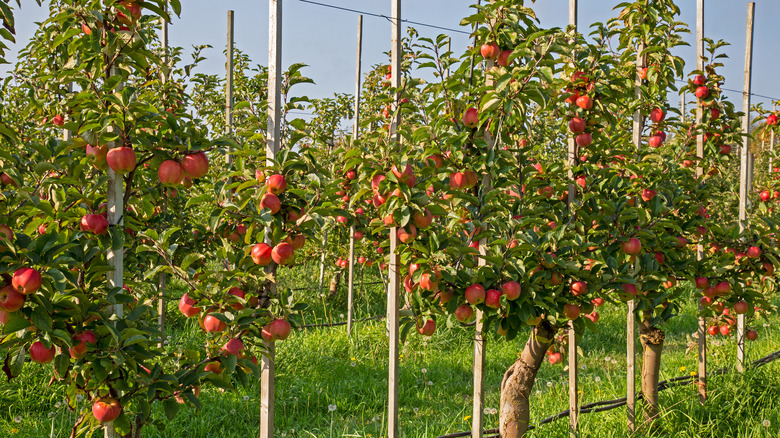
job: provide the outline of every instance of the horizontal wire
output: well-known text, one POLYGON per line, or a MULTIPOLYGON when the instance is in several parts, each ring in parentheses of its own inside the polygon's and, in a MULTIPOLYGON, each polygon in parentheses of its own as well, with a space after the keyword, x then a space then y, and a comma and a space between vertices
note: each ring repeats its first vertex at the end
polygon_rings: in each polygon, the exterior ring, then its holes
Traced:
MULTIPOLYGON (((361 14, 386 19, 391 22, 394 18, 381 14, 362 11, 345 7, 327 4, 309 0, 297 0, 301 2, 321 6, 339 10, 361 14)), ((404 19, 400 19, 401 23, 406 23, 442 30, 469 35, 472 33, 462 30, 449 28, 441 26, 404 19)))

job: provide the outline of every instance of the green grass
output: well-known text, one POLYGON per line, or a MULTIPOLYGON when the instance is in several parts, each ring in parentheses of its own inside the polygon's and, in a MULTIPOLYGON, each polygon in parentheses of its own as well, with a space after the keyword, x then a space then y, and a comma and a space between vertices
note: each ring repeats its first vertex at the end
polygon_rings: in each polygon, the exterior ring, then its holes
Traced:
MULTIPOLYGON (((295 333, 277 346, 276 401, 276 437, 382 437, 386 426, 387 344, 383 320, 357 324, 353 337, 347 337, 345 327, 310 329, 295 333)), ((400 362, 400 422, 402 437, 430 437, 470 429, 473 348, 470 329, 441 329, 429 340, 413 335, 402 348, 400 362)), ((780 424, 780 362, 754 370, 711 377, 708 404, 700 406, 693 385, 677 387, 661 392, 662 426, 657 436, 690 437, 777 437, 780 424)), ((57 403, 63 401, 62 392, 49 386, 50 368, 27 364, 22 377, 0 384, 0 437, 48 437, 53 424, 56 437, 66 437, 76 415, 57 403)), ((185 407, 162 433, 152 428, 145 429, 144 437, 248 437, 258 433, 259 383, 233 393, 222 393, 213 388, 203 388, 201 412, 185 407)), ((580 358, 580 384, 582 404, 625 396, 625 315, 623 310, 602 311, 599 333, 587 333, 580 343, 586 356, 580 358)), ((667 335, 661 371, 661 380, 691 373, 696 370, 696 349, 687 352, 691 334, 697 329, 695 316, 680 316, 664 325, 667 335)), ((567 408, 568 404, 565 368, 544 364, 531 397, 532 422, 567 408)), ((498 409, 499 387, 504 370, 514 361, 528 333, 511 342, 488 335, 485 385, 487 410, 498 409)), ((581 437, 628 437, 624 407, 612 411, 581 415, 581 437)), ((341 321, 345 312, 344 288, 334 302, 325 302, 316 290, 296 291, 296 296, 310 304, 305 323, 341 321)), ((384 293, 378 284, 357 290, 356 318, 384 314, 384 293)), ((171 346, 200 343, 200 334, 194 322, 179 317, 172 302, 170 309, 171 346)), ((778 328, 758 326, 760 340, 747 346, 750 361, 780 348, 778 328)), ((710 370, 735 364, 735 341, 719 337, 710 344, 710 370)), ((281 279, 283 285, 316 286, 316 265, 297 269, 281 279)), ((529 437, 568 437, 568 421, 563 419, 530 432, 529 437)), ((497 414, 488 413, 485 417, 486 429, 497 426, 497 414)), ((685 311, 693 315, 694 299, 685 311)), ((377 277, 366 275, 366 282, 375 281, 377 277)), ((155 415, 163 417, 159 407, 155 415)))

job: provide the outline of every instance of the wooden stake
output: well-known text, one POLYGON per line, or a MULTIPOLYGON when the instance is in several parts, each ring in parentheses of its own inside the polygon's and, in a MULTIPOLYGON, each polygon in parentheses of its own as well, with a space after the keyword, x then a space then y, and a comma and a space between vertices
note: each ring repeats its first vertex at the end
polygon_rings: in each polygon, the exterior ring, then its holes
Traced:
MULTIPOLYGON (((697 331, 698 339, 698 384, 697 389, 700 403, 704 404, 706 400, 707 362, 706 350, 707 340, 707 325, 706 320, 702 315, 698 319, 698 327, 697 331)), ((697 70, 704 71, 704 0, 697 0, 697 40, 696 44, 697 56, 697 70)), ((701 179, 703 175, 704 171, 701 165, 701 161, 704 157, 704 147, 705 141, 703 133, 698 133, 696 142, 697 146, 696 153, 698 159, 696 171, 697 179, 701 179)), ((703 119, 703 106, 701 100, 697 99, 695 126, 701 127, 703 119)), ((703 245, 697 245, 697 259, 700 260, 704 258, 704 250, 703 245)), ((698 304, 699 315, 703 312, 704 308, 701 304, 698 304)))
MULTIPOLYGON (((158 303, 158 325, 163 337, 160 343, 161 348, 164 344, 166 321, 165 308, 166 310, 165 294, 165 290, 167 286, 167 275, 160 272, 158 280, 158 290, 159 294, 158 303)), ((164 66, 161 80, 162 84, 166 84, 168 79, 169 56, 168 58, 169 36, 168 22, 165 18, 161 18, 161 45, 163 53, 163 60, 164 66)), ((168 205, 168 198, 166 193, 163 203, 163 213, 167 215, 168 205)), ((165 10, 167 13, 167 6, 165 10)))
MULTIPOLYGON (((771 177, 773 170, 773 152, 775 141, 775 131, 774 129, 770 129, 770 134, 769 157, 769 165, 768 172, 771 177)), ((773 107, 773 112, 776 111, 776 104, 774 104, 773 107)))
MULTIPOLYGON (((634 432, 636 429, 636 412, 635 408, 636 400, 636 365, 635 358, 636 348, 635 344, 636 334, 636 330, 635 311, 636 301, 632 299, 628 303, 627 316, 627 423, 629 431, 634 432)), ((645 66, 644 56, 642 54, 645 46, 643 41, 639 41, 637 48, 635 86, 635 95, 636 99, 641 99, 642 83, 640 72, 645 66)), ((633 115, 633 142, 637 149, 641 149, 641 137, 644 124, 644 120, 640 110, 638 108, 633 115)))
MULTIPOLYGON (((742 122, 742 131, 745 135, 740 152, 740 192, 739 209, 740 231, 744 231, 747 225, 747 201, 748 195, 751 190, 752 177, 751 173, 750 132, 750 114, 753 43, 755 2, 749 2, 747 14, 745 58, 743 92, 743 108, 744 116, 742 122)), ((744 315, 738 315, 737 340, 737 368, 739 372, 744 372, 745 354, 745 324, 744 315)))
MULTIPOLYGON (((234 91, 234 10, 227 10, 227 44, 226 67, 226 93, 225 114, 226 134, 231 135, 233 132, 233 119, 234 91)), ((229 153, 227 157, 228 165, 232 164, 232 154, 229 153)))
POLYGON ((348 335, 351 334, 353 317, 354 297, 354 281, 355 249, 355 240, 354 235, 356 230, 355 225, 352 225, 350 229, 349 257, 348 280, 347 314, 347 329, 348 335))
MULTIPOLYGON (((124 198, 124 179, 122 175, 116 173, 109 167, 107 171, 109 179, 108 183, 107 204, 107 219, 111 233, 124 233, 122 223, 124 208, 123 204, 124 198)), ((112 270, 107 273, 108 279, 108 284, 110 289, 123 288, 123 257, 124 253, 122 247, 114 249, 112 245, 107 252, 107 260, 112 270)), ((109 422, 104 425, 104 438, 119 438, 120 436, 113 426, 113 422, 109 422)), ((113 312, 117 317, 121 319, 123 315, 123 304, 115 304, 113 307, 113 312)), ((112 149, 123 145, 113 141, 108 143, 108 150, 112 149)), ((112 66, 111 71, 111 76, 117 75, 118 71, 116 66, 112 66)), ((108 131, 116 134, 116 127, 109 126, 108 131)), ((120 84, 118 91, 124 87, 120 84)))
POLYGON ((327 243, 328 234, 328 230, 326 228, 323 232, 322 241, 322 251, 320 261, 319 284, 319 294, 322 295, 324 282, 326 253, 325 250, 327 243))
MULTIPOLYGON (((269 49, 268 72, 268 114, 266 144, 266 157, 269 165, 271 165, 280 149, 281 141, 280 135, 282 103, 281 98, 282 42, 282 0, 269 0, 269 49)), ((261 374, 261 393, 260 438, 274 438, 274 390, 275 386, 274 363, 275 349, 273 343, 265 342, 267 349, 267 354, 262 355, 261 374)), ((270 239, 267 234, 266 240, 270 239)))
MULTIPOLYGON (((577 345, 576 333, 572 324, 568 330, 568 366, 569 408, 569 433, 572 438, 577 437, 578 423, 578 368, 577 345)), ((574 136, 569 136, 568 141, 567 164, 569 169, 568 173, 569 179, 568 197, 569 211, 570 216, 574 215, 573 209, 573 204, 576 198, 576 187, 574 183, 574 174, 573 169, 577 162, 577 148, 574 136)), ((569 25, 573 27, 573 34, 572 43, 576 42, 577 28, 578 24, 577 19, 578 5, 577 0, 569 0, 569 25)))
MULTIPOLYGON (((363 16, 359 14, 358 19, 357 44, 356 67, 356 83, 354 109, 353 139, 353 145, 358 136, 359 132, 360 110, 360 96, 362 49, 362 30, 363 16)), ((351 334, 353 317, 354 317, 354 286, 355 240, 354 236, 356 229, 353 224, 350 233, 350 243, 348 291, 347 330, 348 334, 351 334)))
MULTIPOLYGON (((399 321, 399 264, 397 227, 391 227, 390 232, 390 254, 388 282, 388 295, 387 310, 389 345, 388 396, 388 425, 387 438, 399 438, 398 397, 398 375, 399 321)), ((391 0, 391 86, 395 92, 394 100, 395 102, 394 109, 398 109, 400 103, 401 71, 402 48, 401 43, 402 36, 401 15, 401 0, 391 0)), ((401 121, 399 111, 395 111, 390 125, 391 144, 400 144, 401 139, 398 130, 401 121)))

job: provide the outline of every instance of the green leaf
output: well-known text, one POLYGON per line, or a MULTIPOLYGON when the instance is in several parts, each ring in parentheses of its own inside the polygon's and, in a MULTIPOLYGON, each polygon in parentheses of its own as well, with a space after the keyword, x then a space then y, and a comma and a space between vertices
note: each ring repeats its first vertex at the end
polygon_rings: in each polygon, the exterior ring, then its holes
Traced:
POLYGON ((180 408, 179 402, 172 398, 164 400, 163 405, 165 414, 168 420, 173 420, 176 416, 180 408))

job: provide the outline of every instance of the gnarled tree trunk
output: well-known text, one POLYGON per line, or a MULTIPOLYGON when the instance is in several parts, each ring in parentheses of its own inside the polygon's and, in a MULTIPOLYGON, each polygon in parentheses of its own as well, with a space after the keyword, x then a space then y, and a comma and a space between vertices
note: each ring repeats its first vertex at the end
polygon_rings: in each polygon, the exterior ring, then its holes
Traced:
POLYGON ((643 349, 642 378, 641 384, 644 402, 645 402, 644 415, 645 426, 652 429, 659 417, 658 386, 662 351, 665 338, 665 332, 657 327, 651 325, 652 313, 648 312, 643 315, 643 319, 640 325, 640 338, 643 349))
POLYGON ((506 372, 501 383, 499 430, 502 438, 518 438, 524 436, 529 427, 530 413, 529 396, 533 387, 538 370, 545 358, 545 354, 552 343, 557 330, 557 328, 544 321, 535 327, 521 354, 514 364, 506 372))

